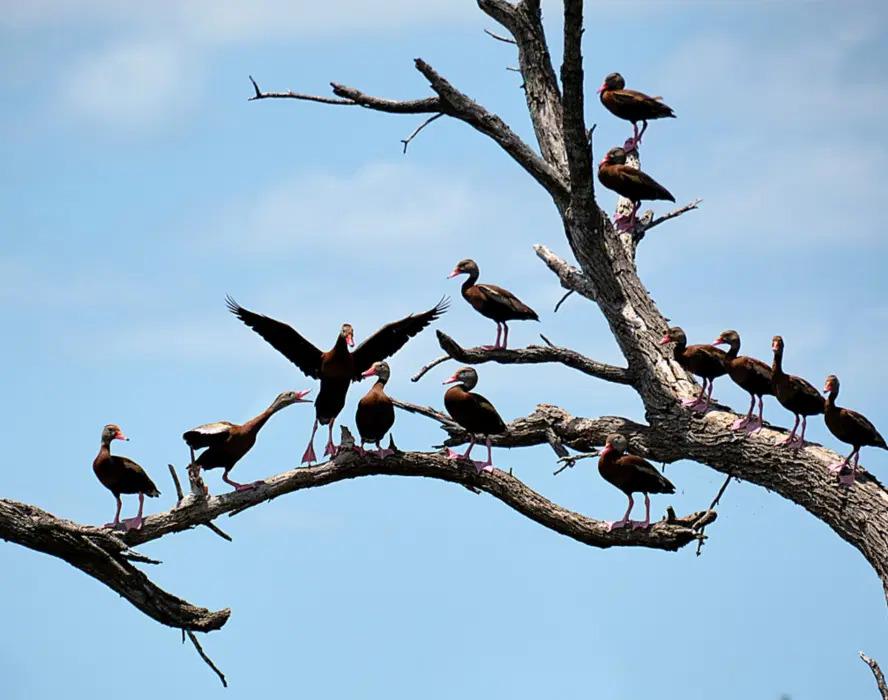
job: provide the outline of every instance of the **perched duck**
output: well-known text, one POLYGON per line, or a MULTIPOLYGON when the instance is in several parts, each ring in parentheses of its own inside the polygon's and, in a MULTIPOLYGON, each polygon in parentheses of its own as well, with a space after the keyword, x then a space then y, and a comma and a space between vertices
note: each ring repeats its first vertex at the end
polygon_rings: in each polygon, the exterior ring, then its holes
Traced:
POLYGON ((608 521, 608 531, 631 524, 633 528, 647 528, 650 524, 650 493, 659 493, 670 494, 675 493, 675 487, 659 470, 643 458, 625 453, 628 444, 626 438, 619 434, 612 434, 607 437, 605 446, 600 453, 598 466, 599 472, 605 480, 619 489, 628 497, 629 505, 622 519, 618 521, 608 521), (645 497, 645 520, 641 522, 632 522, 629 517, 634 504, 632 493, 643 493, 645 497))
POLYGON ((727 372, 726 363, 726 352, 710 345, 696 345, 688 346, 685 332, 679 327, 670 327, 660 341, 661 345, 675 342, 674 353, 674 359, 682 368, 703 379, 700 395, 695 399, 689 399, 682 402, 684 406, 697 410, 703 405, 702 412, 708 411, 711 402, 714 379, 723 375, 727 372))
POLYGON ((250 490, 265 482, 259 481, 248 484, 242 484, 229 479, 229 473, 240 459, 252 448, 255 443, 259 432, 271 416, 287 406, 300 402, 311 403, 305 397, 310 390, 304 391, 289 391, 279 394, 268 408, 252 419, 240 425, 225 421, 221 421, 202 425, 185 432, 182 437, 191 450, 191 463, 205 469, 224 468, 222 479, 237 491, 250 490), (208 448, 195 459, 194 450, 208 448))
POLYGON ((648 120, 667 118, 676 118, 673 110, 662 102, 662 97, 652 97, 640 92, 625 88, 625 80, 620 73, 615 72, 606 76, 602 85, 598 90, 601 102, 606 109, 616 116, 633 124, 633 137, 624 145, 627 151, 635 150, 641 142, 642 137, 648 126, 648 120), (638 121, 642 121, 642 128, 639 133, 638 126, 638 121))
POLYGON ((823 391, 827 396, 824 409, 826 425, 832 434, 841 441, 851 445, 854 450, 841 462, 829 467, 831 472, 841 473, 848 466, 853 457, 853 464, 850 475, 840 477, 840 482, 845 485, 850 485, 855 481, 857 473, 859 457, 859 452, 862 446, 870 446, 888 449, 888 445, 885 440, 869 420, 859 413, 849 409, 836 406, 835 401, 838 395, 840 386, 838 378, 834 375, 829 375, 826 379, 823 391))
POLYGON ((380 442, 392 427, 395 420, 394 404, 389 396, 385 392, 385 386, 390 377, 390 368, 386 362, 380 361, 373 364, 369 369, 362 373, 363 377, 377 376, 377 380, 364 397, 359 401, 356 411, 356 423, 361 439, 360 447, 363 452, 364 442, 374 442, 377 448, 376 453, 381 459, 393 453, 393 450, 381 448, 380 442))
POLYGON ((733 330, 726 330, 714 341, 714 345, 728 344, 729 348, 725 358, 725 364, 728 374, 735 383, 750 394, 751 403, 746 417, 735 421, 732 425, 732 430, 739 430, 744 429, 749 432, 758 432, 763 426, 763 395, 774 395, 772 384, 772 369, 764 362, 748 356, 738 356, 741 344, 739 334, 733 330), (759 408, 757 417, 753 415, 757 398, 759 408))
POLYGON ((110 445, 113 440, 129 441, 117 424, 108 424, 102 429, 100 450, 93 463, 93 470, 99 480, 116 498, 117 506, 114 521, 104 526, 116 529, 121 525, 120 515, 122 506, 121 494, 139 494, 139 508, 137 517, 121 521, 126 530, 142 528, 144 496, 155 497, 159 496, 160 492, 142 467, 129 458, 110 454, 110 445))
POLYGON ((508 333, 507 320, 539 320, 537 313, 518 299, 514 294, 498 286, 487 284, 476 284, 479 274, 479 268, 474 260, 464 259, 458 263, 448 277, 451 278, 463 274, 469 275, 461 287, 461 294, 471 306, 482 315, 496 322, 497 326, 496 340, 494 346, 486 346, 487 349, 507 348, 508 333), (503 336, 500 345, 501 331, 503 336))
POLYGON ((351 324, 343 324, 333 348, 325 353, 321 351, 289 325, 242 308, 230 296, 227 300, 229 310, 299 368, 305 375, 321 380, 320 390, 315 402, 316 416, 309 443, 302 457, 302 463, 317 461, 313 446, 313 441, 319 424, 328 426, 328 439, 324 454, 331 456, 337 454, 332 435, 334 421, 344 406, 350 382, 361 380, 362 373, 371 367, 373 363, 389 357, 446 311, 450 301, 445 297, 435 307, 421 314, 411 315, 382 327, 353 351, 348 349, 354 346, 354 332, 351 324))
POLYGON ((624 217, 619 217, 615 223, 620 230, 633 230, 636 222, 636 215, 642 200, 666 200, 675 202, 674 196, 665 188, 648 175, 640 170, 626 164, 626 151, 622 148, 616 147, 609 150, 600 163, 598 171, 598 178, 602 185, 614 191, 633 202, 633 210, 627 222, 624 217))
POLYGON ((488 453, 487 462, 473 462, 478 471, 492 471, 492 449, 490 435, 503 433, 506 429, 506 425, 491 402, 481 395, 470 391, 477 385, 478 377, 476 370, 470 367, 462 367, 442 384, 457 384, 445 392, 444 401, 446 409, 455 422, 465 429, 470 435, 469 445, 465 453, 461 455, 448 449, 448 457, 455 459, 470 460, 470 453, 479 435, 485 436, 488 453))
POLYGON ((795 415, 795 421, 790 435, 778 444, 797 449, 803 446, 806 427, 806 416, 818 415, 824 413, 825 403, 817 389, 803 378, 787 374, 783 371, 782 362, 784 350, 784 342, 782 336, 774 336, 772 343, 773 356, 772 375, 772 383, 774 394, 780 403, 795 415), (796 432, 801 419, 801 434, 797 437, 796 432))

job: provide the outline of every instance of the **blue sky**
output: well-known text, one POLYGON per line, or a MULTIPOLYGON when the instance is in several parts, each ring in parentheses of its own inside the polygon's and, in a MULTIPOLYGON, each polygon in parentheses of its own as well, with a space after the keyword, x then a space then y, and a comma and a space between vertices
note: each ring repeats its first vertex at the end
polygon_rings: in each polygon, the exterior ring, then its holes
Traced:
MULTIPOLYGON (((84 522, 106 522, 115 505, 89 469, 103 423, 118 422, 132 439, 124 451, 148 468, 164 493, 153 509, 172 505, 166 462, 184 463, 183 430, 208 420, 249 418, 282 390, 312 384, 226 312, 223 297, 290 321, 323 348, 331 344, 342 321, 354 323, 358 342, 384 322, 429 307, 445 292, 456 298, 440 326, 466 345, 492 341, 495 327, 464 304, 447 272, 463 256, 477 259, 483 279, 509 287, 542 314, 542 326, 513 324, 513 345, 536 342, 539 330, 596 358, 620 361, 597 309, 575 298, 551 314, 561 290, 530 250, 539 241, 567 255, 561 226, 546 195, 488 141, 459 124, 439 119, 402 156, 399 142, 421 119, 291 102, 248 103, 250 73, 266 88, 325 93, 330 79, 394 98, 429 94, 411 59, 420 56, 531 139, 512 48, 481 33, 496 25, 463 0, 218 3, 162 2, 137 6, 101 0, 1 3, 2 86, 0 299, 8 335, 0 350, 5 379, 3 494, 84 522)), ((298 493, 221 523, 235 538, 231 545, 201 529, 143 547, 165 563, 151 573, 160 584, 198 604, 235 611, 226 628, 205 638, 205 647, 230 677, 229 698, 288 692, 336 697, 537 697, 551 694, 702 699, 874 697, 875 687, 857 649, 888 662, 883 590, 861 556, 801 509, 748 484, 731 485, 703 554, 592 550, 531 524, 492 499, 436 482, 380 477, 298 493)), ((650 127, 642 154, 644 167, 683 201, 703 197, 702 209, 652 231, 639 252, 640 271, 664 313, 702 343, 730 326, 740 331, 747 352, 767 357, 771 335, 786 337, 786 367, 818 383, 830 372, 842 378, 842 399, 885 429, 886 253, 882 204, 888 195, 886 10, 883 3, 589 3, 585 50, 588 94, 614 69, 633 87, 664 95, 680 119, 650 127)), ((60 562, 7 544, 1 547, 0 672, 12 699, 126 693, 133 699, 224 692, 188 646, 93 581, 60 562)), ((555 367, 483 367, 479 387, 508 419, 529 413, 537 402, 557 402, 579 415, 641 414, 632 392, 555 367)), ((555 478, 549 448, 495 452, 495 459, 549 498, 598 518, 618 518, 626 502, 587 463, 555 478)), ((245 482, 295 466, 311 427, 311 409, 295 405, 274 418, 233 476, 245 482)), ((407 377, 439 352, 429 331, 393 359, 390 394, 440 406, 445 365, 414 386, 407 377)), ((679 492, 654 499, 656 513, 704 508, 722 477, 699 465, 680 463, 667 469, 679 492)), ((440 441, 440 430, 423 419, 399 414, 394 433, 400 447, 420 449, 440 441)), ((629 130, 590 99, 587 121, 597 122, 595 155, 625 138, 629 130)), ((743 408, 744 393, 719 380, 715 396, 743 408)), ((543 3, 556 56, 559 6, 543 3)), ((888 458, 871 450, 862 461, 883 477, 888 458)), ((816 420, 809 436, 840 448, 816 420)), ((787 424, 783 409, 768 401, 765 417, 787 424)), ((357 386, 343 415, 352 426, 357 386)))

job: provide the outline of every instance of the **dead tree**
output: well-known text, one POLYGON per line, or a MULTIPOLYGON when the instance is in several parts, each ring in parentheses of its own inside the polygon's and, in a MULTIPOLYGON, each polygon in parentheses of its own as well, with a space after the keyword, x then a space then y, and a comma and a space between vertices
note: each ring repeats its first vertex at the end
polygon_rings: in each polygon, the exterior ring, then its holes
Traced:
MULTIPOLYGON (((428 116, 403 142, 405 148, 432 121, 445 116, 462 122, 493 140, 548 193, 557 211, 575 264, 541 244, 533 250, 564 288, 598 305, 625 359, 625 367, 613 366, 551 344, 512 350, 464 349, 442 332, 437 336, 445 355, 428 366, 452 359, 465 363, 558 363, 596 379, 632 387, 644 404, 645 424, 620 417, 576 418, 557 406, 541 405, 529 416, 513 421, 494 444, 510 447, 550 444, 560 458, 569 458, 565 445, 581 452, 595 449, 611 431, 625 434, 635 452, 661 463, 690 460, 732 477, 754 483, 799 505, 860 551, 880 578, 888 598, 888 512, 884 487, 866 470, 851 489, 839 489, 827 468, 841 456, 817 445, 798 451, 773 449, 786 430, 770 426, 753 435, 738 435, 728 428, 739 415, 721 404, 702 418, 682 407, 681 400, 697 394, 696 382, 674 362, 670 351, 658 344, 668 324, 638 276, 635 258, 647 230, 696 207, 698 200, 660 218, 642 217, 634 233, 618 232, 596 201, 589 131, 584 118, 583 0, 564 0, 563 61, 558 76, 552 62, 542 20, 540 0, 476 0, 480 9, 503 27, 510 37, 494 37, 515 45, 528 110, 539 150, 522 141, 506 122, 461 91, 421 58, 414 65, 428 82, 431 94, 411 100, 391 100, 333 82, 333 98, 293 92, 263 92, 254 80, 252 100, 283 98, 362 108, 393 114, 428 116)), ((61 558, 108 586, 154 620, 185 631, 208 663, 193 634, 222 628, 231 611, 199 608, 158 588, 135 564, 158 564, 131 548, 202 524, 227 537, 212 521, 224 514, 233 515, 290 492, 363 476, 392 475, 433 478, 490 494, 523 515, 556 532, 593 547, 630 546, 674 550, 703 539, 702 528, 715 519, 714 506, 679 519, 671 512, 648 530, 608 530, 605 523, 562 508, 503 471, 477 474, 436 452, 401 452, 383 460, 344 449, 336 459, 318 466, 282 472, 254 491, 205 497, 199 485, 185 497, 173 509, 147 517, 142 530, 119 533, 62 520, 34 506, 0 499, 0 538, 61 558)), ((433 409, 401 403, 400 407, 438 421, 448 434, 447 445, 465 444, 468 436, 444 415, 433 409)))

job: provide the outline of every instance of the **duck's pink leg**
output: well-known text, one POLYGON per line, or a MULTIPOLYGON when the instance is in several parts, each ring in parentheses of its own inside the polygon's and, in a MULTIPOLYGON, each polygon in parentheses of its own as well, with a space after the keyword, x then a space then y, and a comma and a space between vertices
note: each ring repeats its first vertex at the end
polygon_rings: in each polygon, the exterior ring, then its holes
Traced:
POLYGON ((497 330, 496 340, 494 345, 488 345, 482 346, 482 349, 491 350, 500 348, 501 336, 501 330, 500 322, 496 322, 497 330))
POLYGON ((229 470, 225 470, 222 477, 223 481, 234 487, 236 492, 254 490, 259 486, 264 484, 265 482, 261 480, 247 484, 238 483, 229 478, 229 470))
POLYGON ((508 327, 505 321, 502 324, 504 332, 502 346, 501 345, 502 350, 507 348, 508 333, 508 327))
POLYGON ((644 132, 639 133, 637 122, 633 122, 633 136, 624 142, 623 149, 628 153, 635 151, 637 152, 637 148, 641 143, 641 138, 644 132))
POLYGON ((753 419, 753 413, 755 405, 756 397, 751 394, 751 403, 747 414, 744 418, 736 420, 731 427, 732 430, 741 430, 747 428, 747 427, 753 419))
POLYGON ((629 504, 626 511, 622 519, 618 521, 605 521, 608 527, 608 531, 610 531, 624 527, 629 523, 629 516, 633 507, 634 503, 631 493, 628 497, 629 504))
POLYGON ((335 419, 330 421, 328 425, 328 440, 326 444, 324 453, 326 457, 327 456, 335 457, 338 451, 337 447, 333 441, 333 430, 335 419))
POLYGON ((144 502, 144 493, 139 493, 139 506, 136 518, 126 519, 123 522, 126 530, 141 529, 143 522, 142 518, 144 502))
MULTIPOLYGON (((854 459, 853 466, 851 469, 849 474, 843 474, 839 476, 839 486, 851 486, 856 480, 858 468, 859 456, 860 447, 856 447, 852 453, 854 459)), ((851 456, 849 455, 849 460, 851 456)))
POLYGON ((117 506, 115 515, 113 523, 106 523, 103 527, 117 529, 120 525, 120 515, 122 507, 122 501, 119 495, 116 496, 117 506))
POLYGON ((650 500, 649 495, 645 492, 645 520, 641 522, 632 522, 633 529, 646 529, 650 527, 650 500))
POLYGON ((704 398, 706 391, 708 380, 704 378, 699 395, 692 399, 686 399, 682 401, 682 405, 689 408, 695 409, 704 403, 704 398))
POLYGON ((314 422, 312 433, 307 447, 302 457, 301 463, 309 463, 317 461, 316 455, 313 446, 313 442, 318 426, 317 417, 314 422))
POLYGON ((746 429, 748 432, 753 433, 760 431, 763 426, 763 396, 758 396, 758 402, 759 408, 757 417, 753 417, 746 429))
POLYGON ((495 469, 492 464, 492 443, 489 435, 486 440, 488 455, 487 462, 473 462, 479 474, 484 471, 491 472, 495 469))
POLYGON ((380 441, 376 441, 376 448, 377 446, 376 455, 383 459, 388 456, 394 454, 394 449, 381 448, 380 441))
POLYGON ((796 438, 795 442, 790 446, 794 449, 799 449, 803 447, 805 441, 805 437, 807 417, 803 415, 801 421, 801 433, 796 438))
POLYGON ((447 454, 448 458, 452 459, 465 460, 469 460, 469 456, 472 449, 475 444, 476 440, 475 436, 471 434, 469 444, 467 449, 465 453, 461 455, 449 448, 448 449, 447 454))
POLYGON ((797 413, 795 416, 795 421, 792 429, 789 435, 784 439, 777 444, 783 446, 791 446, 794 442, 796 438, 795 433, 799 425, 800 417, 797 413))

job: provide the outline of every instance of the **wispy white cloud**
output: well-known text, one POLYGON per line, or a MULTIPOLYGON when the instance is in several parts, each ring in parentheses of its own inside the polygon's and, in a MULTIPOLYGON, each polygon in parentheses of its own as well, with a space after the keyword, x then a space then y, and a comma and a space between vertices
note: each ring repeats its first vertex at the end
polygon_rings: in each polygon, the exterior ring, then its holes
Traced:
MULTIPOLYGON (((422 239, 428 242, 473 223, 497 206, 495 193, 474 191, 468 181, 430 170, 426 171, 405 162, 398 163, 382 162, 367 165, 349 175, 342 176, 318 172, 302 174, 288 181, 271 185, 266 191, 251 195, 227 207, 210 226, 208 236, 223 245, 249 237, 249 245, 242 248, 246 254, 263 254, 297 249, 323 242, 327 245, 337 245, 337 256, 351 253, 366 258, 370 242, 375 249, 415 237, 421 232, 422 239)), ((199 239, 201 247, 207 243, 199 239)))
POLYGON ((197 83, 189 78, 199 57, 187 56, 182 46, 166 42, 141 41, 134 43, 120 43, 108 46, 75 62, 65 77, 61 87, 63 103, 76 115, 107 127, 127 131, 157 124, 186 111, 188 106, 196 97, 192 89, 183 92, 180 85, 197 83))

